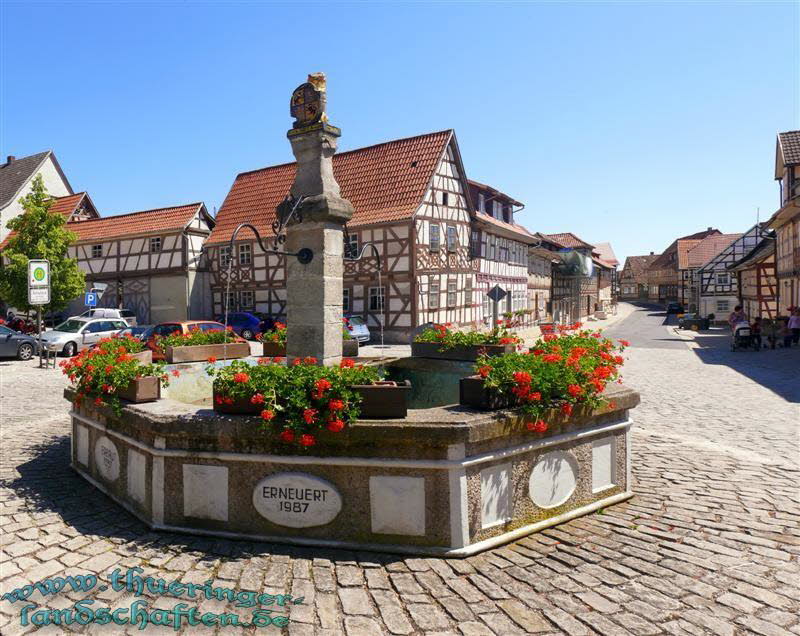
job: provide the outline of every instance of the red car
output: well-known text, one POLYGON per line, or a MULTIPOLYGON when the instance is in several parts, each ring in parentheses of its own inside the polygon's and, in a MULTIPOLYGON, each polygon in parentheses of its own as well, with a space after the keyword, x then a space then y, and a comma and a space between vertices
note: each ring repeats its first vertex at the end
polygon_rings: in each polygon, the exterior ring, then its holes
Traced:
MULTIPOLYGON (((192 321, 178 321, 161 323, 155 326, 146 345, 153 353, 153 360, 165 360, 164 352, 157 343, 157 338, 168 336, 174 334, 187 334, 197 329, 201 331, 225 331, 225 326, 221 323, 213 321, 194 320, 192 321)), ((236 335, 235 342, 245 342, 247 341, 237 336, 236 335)))

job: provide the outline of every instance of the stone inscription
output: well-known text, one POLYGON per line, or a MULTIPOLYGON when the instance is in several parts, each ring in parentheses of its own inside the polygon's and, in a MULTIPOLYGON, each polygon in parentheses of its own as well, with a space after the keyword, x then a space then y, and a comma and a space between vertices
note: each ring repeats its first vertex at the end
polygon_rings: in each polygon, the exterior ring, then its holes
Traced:
POLYGON ((342 507, 341 496, 332 484, 315 476, 304 473, 278 473, 262 480, 256 485, 253 495, 253 505, 260 514, 273 523, 291 528, 309 527, 327 524, 336 518, 342 507))
POLYGON ((95 443, 95 462, 99 473, 107 480, 112 482, 118 479, 120 471, 120 463, 118 451, 114 443, 108 437, 103 436, 95 443))

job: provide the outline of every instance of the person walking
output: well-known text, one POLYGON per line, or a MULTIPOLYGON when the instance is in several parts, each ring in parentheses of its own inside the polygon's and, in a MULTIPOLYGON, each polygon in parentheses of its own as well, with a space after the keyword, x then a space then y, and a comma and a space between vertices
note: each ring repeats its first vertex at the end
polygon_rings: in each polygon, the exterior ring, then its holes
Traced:
POLYGON ((792 334, 792 341, 796 346, 800 341, 800 307, 796 307, 792 312, 789 318, 788 323, 788 327, 792 334))
POLYGON ((748 321, 746 314, 743 310, 741 305, 736 305, 734 311, 729 315, 728 322, 732 331, 736 331, 736 325, 748 321))

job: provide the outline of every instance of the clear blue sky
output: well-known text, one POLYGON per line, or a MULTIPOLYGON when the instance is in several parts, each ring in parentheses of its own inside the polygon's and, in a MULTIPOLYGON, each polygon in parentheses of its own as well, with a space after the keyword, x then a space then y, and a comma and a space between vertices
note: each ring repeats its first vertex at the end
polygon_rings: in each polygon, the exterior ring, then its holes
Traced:
POLYGON ((281 4, 246 2, 15 3, 3 1, 0 154, 21 156, 52 147, 76 190, 88 190, 103 216, 203 199, 211 211, 220 205, 236 173, 290 160, 288 95, 312 70, 328 73, 330 120, 342 128, 341 150, 445 128, 456 129, 468 176, 502 189, 528 205, 518 219, 530 228, 546 232, 572 231, 588 241, 611 241, 619 257, 662 250, 674 237, 714 226, 725 232, 743 231, 754 222, 758 206, 763 219, 775 210, 779 193, 772 177, 776 131, 799 128, 798 3, 513 3, 281 4))

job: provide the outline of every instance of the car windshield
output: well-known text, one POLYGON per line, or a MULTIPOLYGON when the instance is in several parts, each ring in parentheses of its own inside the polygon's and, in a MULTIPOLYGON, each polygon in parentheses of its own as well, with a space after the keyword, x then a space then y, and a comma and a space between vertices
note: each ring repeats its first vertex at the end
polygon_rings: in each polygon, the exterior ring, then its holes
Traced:
POLYGON ((353 316, 348 318, 348 319, 350 323, 351 324, 355 326, 361 326, 366 325, 364 321, 361 317, 357 316, 353 316))
POLYGON ((77 333, 81 328, 87 324, 85 321, 70 319, 57 326, 54 330, 57 331, 71 333, 77 333))

